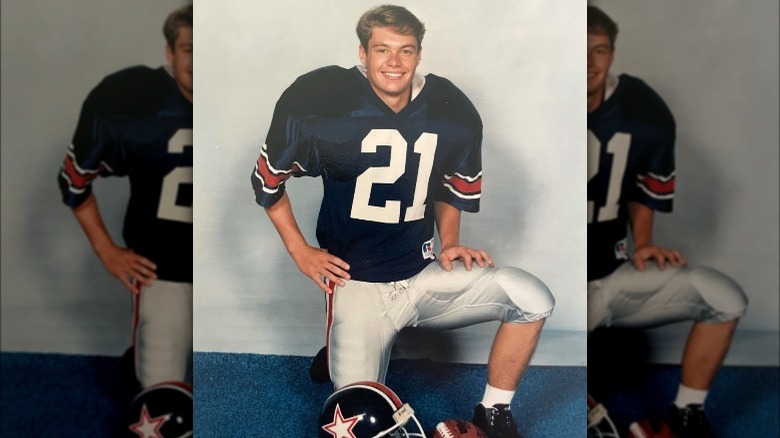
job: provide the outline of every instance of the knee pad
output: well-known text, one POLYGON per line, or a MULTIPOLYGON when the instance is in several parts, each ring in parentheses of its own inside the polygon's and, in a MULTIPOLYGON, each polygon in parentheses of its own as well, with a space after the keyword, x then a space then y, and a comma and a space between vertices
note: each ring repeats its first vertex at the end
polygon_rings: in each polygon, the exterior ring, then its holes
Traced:
POLYGON ((513 267, 502 267, 496 271, 495 280, 503 289, 511 300, 520 311, 525 314, 536 315, 532 318, 526 318, 530 321, 534 321, 545 318, 551 314, 555 304, 555 299, 546 284, 536 277, 529 273, 521 269, 513 267))
POLYGON ((714 269, 703 267, 690 268, 688 275, 690 283, 698 292, 703 300, 712 310, 711 315, 703 321, 719 322, 733 320, 744 315, 748 303, 748 299, 741 287, 732 279, 721 272, 714 269))

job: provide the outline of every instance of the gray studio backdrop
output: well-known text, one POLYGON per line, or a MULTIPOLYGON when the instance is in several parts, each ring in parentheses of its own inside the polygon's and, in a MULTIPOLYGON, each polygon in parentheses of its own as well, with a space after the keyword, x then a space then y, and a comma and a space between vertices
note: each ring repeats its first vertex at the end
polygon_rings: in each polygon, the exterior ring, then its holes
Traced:
MULTIPOLYGON (((0 143, 1 183, 0 345, 3 351, 45 351, 93 354, 120 354, 130 340, 130 297, 104 270, 70 212, 61 204, 55 178, 86 94, 104 75, 133 64, 161 65, 165 62, 160 28, 165 15, 183 1, 30 1, 0 3, 2 56, 0 143)), ((458 2, 446 1, 404 2, 428 24, 421 69, 452 78, 475 102, 485 121, 483 211, 464 216, 463 241, 488 249, 499 263, 520 265, 547 281, 559 302, 548 324, 535 363, 584 365, 585 289, 585 148, 584 77, 585 73, 584 6, 574 2, 458 2)), ((727 361, 777 365, 778 301, 778 4, 772 0, 663 2, 597 2, 621 24, 616 68, 644 78, 664 97, 678 120, 678 190, 674 214, 658 217, 658 242, 679 247, 692 263, 712 266, 729 273, 744 286, 752 303, 738 330, 738 339, 727 361)), ((278 354, 313 354, 322 342, 324 302, 317 289, 297 271, 251 192, 248 177, 265 136, 276 98, 298 75, 325 64, 351 65, 358 62, 354 22, 369 3, 355 1, 326 3, 197 2, 195 138, 195 348, 202 351, 244 351, 278 354)), ((100 179, 95 186, 108 227, 118 237, 128 190, 125 179, 100 179)), ((321 191, 317 179, 290 181, 294 208, 310 242, 321 191)), ((494 327, 480 327, 433 339, 459 354, 456 344, 484 346, 494 327)), ((400 345, 409 356, 425 350, 413 337, 400 345)))
MULTIPOLYGON (((2 206, 1 325, 2 350, 119 355, 131 343, 131 301, 129 293, 104 270, 71 212, 61 202, 56 176, 75 128, 81 105, 88 92, 106 75, 131 65, 144 64, 154 67, 165 64, 162 23, 169 12, 186 3, 181 1, 160 1, 31 0, 27 1, 4 1, 0 4, 2 19, 1 122, 2 206)), ((107 225, 114 237, 121 240, 121 224, 129 190, 127 179, 112 178, 96 180, 96 194, 107 225)))
MULTIPOLYGON (((484 122, 482 212, 463 216, 462 242, 488 250, 498 264, 521 266, 546 282, 557 298, 557 308, 547 324, 533 364, 585 365, 585 125, 584 106, 586 65, 584 52, 585 6, 581 1, 476 2, 476 1, 401 1, 427 25, 419 71, 447 76, 467 94, 479 110, 484 122)), ((195 263, 195 350, 312 355, 324 344, 325 305, 322 292, 297 270, 262 208, 256 204, 249 179, 269 127, 275 102, 296 77, 324 65, 352 66, 359 63, 355 25, 360 14, 377 3, 353 0, 336 2, 291 1, 274 3, 249 1, 197 2, 195 11, 197 55, 195 59, 197 98, 195 113, 195 263)), ((488 324, 436 335, 410 331, 397 344, 397 357, 422 357, 469 362, 485 362, 496 325, 488 324)), ((320 180, 307 178, 287 181, 294 211, 309 242, 316 244, 314 229, 322 192, 320 180)))
MULTIPOLYGON (((673 213, 656 215, 656 243, 680 249, 691 264, 710 266, 728 273, 742 285, 750 300, 749 309, 740 324, 727 363, 778 364, 779 299, 778 256, 779 151, 778 124, 778 1, 760 0, 745 2, 695 0, 683 2, 667 0, 649 2, 609 0, 589 2, 600 7, 616 21, 620 29, 616 44, 615 72, 625 72, 642 78, 664 98, 677 120, 677 191, 673 213)), ((656 330, 658 340, 675 346, 666 358, 671 361, 679 360, 680 342, 671 340, 687 331, 687 323, 656 330)))

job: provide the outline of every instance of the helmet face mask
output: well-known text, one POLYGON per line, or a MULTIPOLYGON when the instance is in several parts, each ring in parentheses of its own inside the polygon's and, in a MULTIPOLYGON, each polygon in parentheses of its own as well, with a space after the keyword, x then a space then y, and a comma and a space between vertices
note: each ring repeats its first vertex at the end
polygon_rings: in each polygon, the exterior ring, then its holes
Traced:
POLYGON ((387 387, 375 382, 359 382, 345 386, 333 393, 325 402, 319 421, 319 438, 345 437, 364 438, 425 438, 422 428, 413 411, 409 405, 401 403, 400 399, 387 387))

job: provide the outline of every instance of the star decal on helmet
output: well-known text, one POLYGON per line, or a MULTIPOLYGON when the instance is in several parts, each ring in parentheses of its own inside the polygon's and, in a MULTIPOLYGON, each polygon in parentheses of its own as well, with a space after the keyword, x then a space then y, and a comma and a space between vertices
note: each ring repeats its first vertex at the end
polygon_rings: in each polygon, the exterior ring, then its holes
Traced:
POLYGON ((357 438, 355 434, 351 431, 360 419, 361 420, 364 414, 351 417, 345 419, 342 414, 339 406, 337 403, 334 414, 333 422, 322 426, 322 429, 331 434, 335 438, 357 438))
POLYGON ((147 408, 146 403, 142 407, 141 414, 139 421, 129 426, 129 429, 142 438, 164 438, 160 431, 161 428, 168 419, 169 415, 163 415, 158 417, 152 418, 147 408))

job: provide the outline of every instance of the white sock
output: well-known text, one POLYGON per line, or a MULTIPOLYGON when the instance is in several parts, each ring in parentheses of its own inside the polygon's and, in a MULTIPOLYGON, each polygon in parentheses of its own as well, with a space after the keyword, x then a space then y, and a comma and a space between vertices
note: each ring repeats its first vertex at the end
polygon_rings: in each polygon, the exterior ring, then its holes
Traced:
POLYGON ((505 404, 510 405, 513 397, 516 391, 511 391, 494 388, 487 383, 482 402, 483 406, 488 407, 492 407, 497 404, 505 404))
POLYGON ((680 384, 679 387, 676 399, 674 403, 678 408, 683 408, 690 404, 698 404, 703 405, 708 393, 708 390, 697 390, 680 384))

